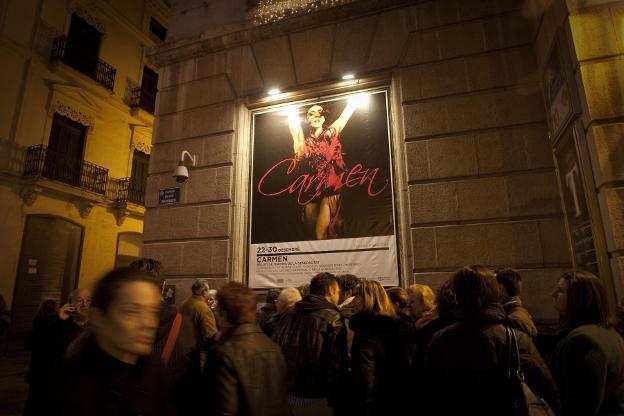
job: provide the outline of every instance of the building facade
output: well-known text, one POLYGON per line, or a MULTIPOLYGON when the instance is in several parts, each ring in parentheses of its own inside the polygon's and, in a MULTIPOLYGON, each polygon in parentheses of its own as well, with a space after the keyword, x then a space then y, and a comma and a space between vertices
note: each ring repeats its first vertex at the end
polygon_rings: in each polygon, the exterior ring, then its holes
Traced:
POLYGON ((59 303, 66 301, 68 293, 76 287, 89 287, 106 271, 117 265, 124 265, 141 254, 145 186, 149 161, 158 70, 146 61, 146 49, 164 41, 170 6, 159 0, 111 1, 19 1, 0 2, 0 53, 3 64, 0 134, 0 220, 4 231, 0 240, 0 291, 11 308, 13 319, 9 343, 10 349, 23 348, 23 339, 42 300, 53 297, 59 303))
POLYGON ((525 279, 525 303, 538 322, 556 320, 550 294, 562 272, 573 267, 592 269, 604 280, 613 303, 622 296, 621 280, 624 275, 624 160, 622 122, 624 114, 623 7, 621 2, 590 0, 538 0, 305 1, 255 0, 224 2, 180 1, 173 5, 168 42, 150 51, 152 61, 161 69, 154 141, 146 198, 144 254, 161 260, 181 291, 196 277, 209 278, 216 286, 227 280, 249 282, 250 210, 253 122, 254 112, 286 103, 378 88, 388 92, 393 172, 395 220, 401 283, 421 282, 437 287, 457 268, 470 263, 519 268, 525 279), (198 156, 187 182, 178 186, 171 175, 182 149, 198 156), (180 187, 175 205, 159 204, 160 190, 180 187), (268 89, 279 88, 282 93, 268 97, 268 89), (355 79, 343 81, 348 72, 355 79))

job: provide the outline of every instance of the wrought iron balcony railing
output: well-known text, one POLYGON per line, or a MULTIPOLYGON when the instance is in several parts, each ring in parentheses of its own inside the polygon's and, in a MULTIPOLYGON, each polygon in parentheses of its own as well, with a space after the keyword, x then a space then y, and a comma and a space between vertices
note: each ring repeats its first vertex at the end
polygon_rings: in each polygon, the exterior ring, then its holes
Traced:
POLYGON ((102 60, 81 48, 74 42, 63 35, 54 40, 52 51, 50 59, 52 62, 61 60, 68 65, 88 76, 111 91, 113 91, 116 72, 116 69, 102 60))
POLYGON ((131 98, 130 105, 133 109, 139 107, 148 112, 154 115, 155 109, 155 94, 148 91, 140 87, 136 87, 131 90, 131 98))
POLYGON ((30 146, 27 151, 24 173, 25 176, 39 176, 58 181, 99 194, 105 194, 108 175, 108 169, 86 161, 69 158, 64 154, 50 150, 44 145, 30 146))
POLYGON ((140 181, 134 178, 128 177, 127 178, 115 179, 111 179, 111 195, 116 203, 121 204, 128 202, 140 205, 144 205, 145 201, 146 181, 140 181))

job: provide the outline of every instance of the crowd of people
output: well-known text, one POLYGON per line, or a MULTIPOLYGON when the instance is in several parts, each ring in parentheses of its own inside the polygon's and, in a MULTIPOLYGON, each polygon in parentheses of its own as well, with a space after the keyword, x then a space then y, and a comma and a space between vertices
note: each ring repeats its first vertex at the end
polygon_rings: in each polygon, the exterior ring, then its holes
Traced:
POLYGON ((316 274, 305 287, 268 290, 265 303, 258 311, 256 294, 244 285, 229 282, 215 293, 204 280, 193 283, 191 296, 178 308, 164 301, 162 295, 166 276, 159 261, 141 258, 128 267, 113 270, 98 281, 91 293, 78 288, 64 306, 45 305, 33 322, 33 335, 29 340, 32 356, 27 379, 30 389, 24 415, 188 415, 198 413, 220 415, 372 415, 408 413, 427 415, 515 415, 528 414, 519 386, 525 385, 534 395, 532 403, 546 414, 575 415, 624 415, 624 342, 618 332, 601 280, 587 272, 569 272, 562 275, 553 293, 554 306, 560 315, 560 331, 551 351, 538 350, 534 343, 539 331, 521 300, 522 278, 512 269, 493 270, 482 266, 466 266, 459 270, 435 292, 427 285, 385 288, 378 282, 349 275, 316 274))

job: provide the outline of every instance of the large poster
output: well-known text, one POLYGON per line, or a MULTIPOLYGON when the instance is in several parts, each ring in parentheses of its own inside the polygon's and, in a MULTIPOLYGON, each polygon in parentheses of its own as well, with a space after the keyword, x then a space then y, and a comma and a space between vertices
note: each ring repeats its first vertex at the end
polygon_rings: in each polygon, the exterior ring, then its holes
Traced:
POLYGON ((296 286, 308 282, 314 274, 327 271, 336 274, 350 273, 361 277, 379 280, 383 285, 398 285, 398 272, 387 96, 385 91, 352 94, 319 101, 274 108, 253 114, 253 147, 250 215, 249 286, 254 287, 277 287, 296 286))

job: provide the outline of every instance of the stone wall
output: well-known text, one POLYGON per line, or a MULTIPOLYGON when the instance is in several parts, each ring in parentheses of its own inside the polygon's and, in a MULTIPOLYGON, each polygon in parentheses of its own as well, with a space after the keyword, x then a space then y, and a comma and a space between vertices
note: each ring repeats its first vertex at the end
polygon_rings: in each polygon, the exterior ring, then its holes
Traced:
POLYGON ((538 320, 554 318, 549 295, 561 271, 571 265, 548 137, 534 46, 540 19, 528 14, 517 0, 445 0, 415 1, 359 1, 335 11, 325 11, 266 27, 258 27, 212 39, 180 39, 153 50, 152 59, 162 67, 153 152, 150 167, 144 237, 146 255, 162 259, 169 273, 185 286, 191 278, 204 277, 219 283, 228 279, 243 280, 245 233, 240 231, 247 205, 245 176, 250 139, 248 108, 262 104, 268 88, 276 86, 293 93, 312 90, 317 96, 339 84, 343 71, 355 71, 360 79, 373 79, 391 88, 396 188, 404 283, 418 282, 439 286, 456 268, 469 263, 519 267, 525 277, 525 296, 528 307, 538 320), (171 174, 182 148, 198 154, 198 164, 181 190, 181 204, 172 207, 158 206, 157 190, 176 186, 171 174))

